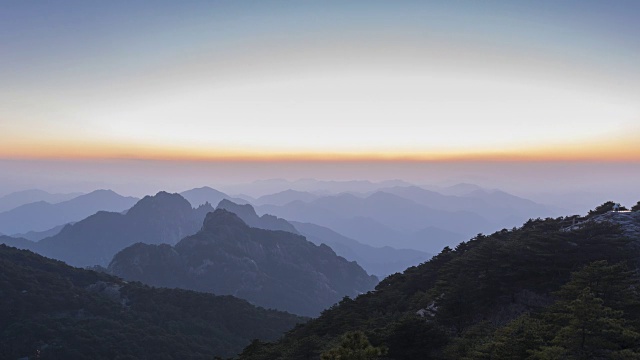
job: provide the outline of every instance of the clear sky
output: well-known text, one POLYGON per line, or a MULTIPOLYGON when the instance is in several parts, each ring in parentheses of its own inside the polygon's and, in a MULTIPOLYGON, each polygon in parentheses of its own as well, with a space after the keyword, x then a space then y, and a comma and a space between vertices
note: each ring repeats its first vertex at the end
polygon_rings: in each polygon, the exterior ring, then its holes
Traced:
POLYGON ((0 1, 0 159, 117 159, 274 161, 439 160, 487 160, 640 161, 640 0, 438 1, 6 1, 0 1))

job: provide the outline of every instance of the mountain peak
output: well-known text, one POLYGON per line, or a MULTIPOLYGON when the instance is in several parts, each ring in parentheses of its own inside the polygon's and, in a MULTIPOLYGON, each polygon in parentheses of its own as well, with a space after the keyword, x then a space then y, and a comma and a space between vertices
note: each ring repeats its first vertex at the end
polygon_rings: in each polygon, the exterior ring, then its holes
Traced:
POLYGON ((249 226, 269 230, 281 230, 296 234, 299 234, 295 227, 285 220, 272 215, 266 214, 262 216, 258 216, 253 206, 249 204, 240 205, 226 199, 224 199, 218 204, 217 209, 223 209, 231 212, 235 214, 249 226))
POLYGON ((258 217, 256 212, 252 205, 248 204, 241 205, 231 201, 227 199, 223 199, 217 204, 217 209, 224 209, 236 214, 241 217, 244 215, 251 217, 258 217))
POLYGON ((215 211, 208 213, 204 221, 202 231, 216 231, 222 229, 241 229, 248 228, 248 226, 239 216, 234 213, 222 208, 215 209, 215 211))
POLYGON ((155 196, 146 196, 135 204, 126 214, 131 215, 142 214, 150 212, 156 212, 160 209, 174 209, 175 211, 186 212, 191 211, 192 208, 190 203, 180 195, 176 193, 168 193, 164 191, 159 191, 155 196))

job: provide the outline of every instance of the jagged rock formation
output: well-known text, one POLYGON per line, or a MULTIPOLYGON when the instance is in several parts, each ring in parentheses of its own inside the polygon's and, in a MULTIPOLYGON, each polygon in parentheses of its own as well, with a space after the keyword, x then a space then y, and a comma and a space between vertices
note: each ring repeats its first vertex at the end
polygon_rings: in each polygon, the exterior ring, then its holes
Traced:
POLYGON ((261 216, 258 216, 253 207, 249 204, 241 205, 223 198, 219 203, 217 207, 219 209, 224 209, 237 215, 249 226, 269 230, 280 230, 290 232, 296 234, 300 234, 295 227, 285 220, 269 214, 265 214, 261 216))
POLYGON ((235 214, 218 208, 215 212, 208 214, 201 229, 197 234, 187 237, 174 246, 137 244, 127 248, 116 255, 108 268, 110 272, 125 279, 142 281, 154 286, 177 287, 220 294, 229 294, 243 298, 263 307, 284 310, 301 315, 316 316, 323 310, 346 296, 354 296, 371 290, 377 282, 377 277, 368 275, 356 262, 349 262, 335 254, 332 249, 325 245, 316 246, 299 235, 283 231, 272 231, 250 227, 235 214))

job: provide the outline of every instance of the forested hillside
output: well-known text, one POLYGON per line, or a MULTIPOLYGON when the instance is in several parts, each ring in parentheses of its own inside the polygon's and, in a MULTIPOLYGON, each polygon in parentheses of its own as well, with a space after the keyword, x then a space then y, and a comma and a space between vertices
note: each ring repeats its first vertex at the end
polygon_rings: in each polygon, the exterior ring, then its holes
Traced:
POLYGON ((234 356, 253 339, 275 340, 285 331, 304 319, 287 313, 255 307, 243 300, 230 296, 217 296, 189 291, 151 288, 138 283, 128 283, 109 275, 70 267, 59 261, 48 259, 30 252, 0 245, 0 359, 34 358, 40 359, 212 359, 216 356, 234 356))
POLYGON ((640 281, 635 271, 640 239, 628 230, 640 223, 640 213, 604 213, 600 211, 583 218, 577 216, 531 220, 519 228, 499 231, 489 235, 479 235, 453 249, 447 248, 427 262, 385 279, 372 291, 353 300, 346 298, 338 305, 326 310, 320 317, 300 326, 275 343, 254 342, 242 354, 241 359, 319 359, 342 359, 339 354, 350 354, 346 358, 371 359, 592 359, 600 358, 633 359, 640 357, 640 298, 637 291, 640 281))

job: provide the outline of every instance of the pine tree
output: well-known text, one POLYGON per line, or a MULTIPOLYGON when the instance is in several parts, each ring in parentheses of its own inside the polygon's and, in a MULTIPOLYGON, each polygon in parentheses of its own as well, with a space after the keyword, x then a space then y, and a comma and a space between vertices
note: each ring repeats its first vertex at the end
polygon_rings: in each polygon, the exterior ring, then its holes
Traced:
POLYGON ((370 343, 365 334, 361 331, 353 331, 344 334, 339 344, 335 347, 321 354, 321 360, 372 360, 377 359, 386 353, 386 349, 379 347, 373 347, 370 343))

